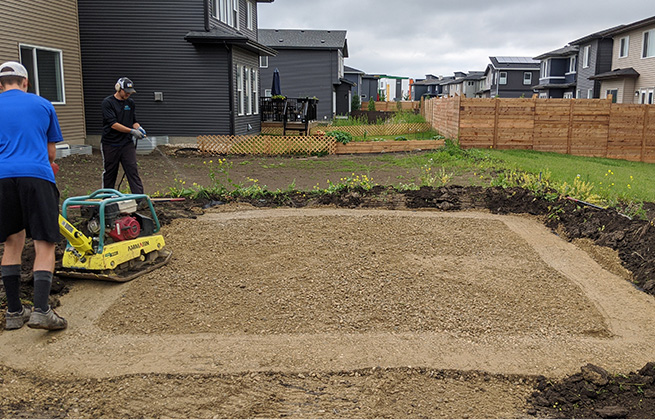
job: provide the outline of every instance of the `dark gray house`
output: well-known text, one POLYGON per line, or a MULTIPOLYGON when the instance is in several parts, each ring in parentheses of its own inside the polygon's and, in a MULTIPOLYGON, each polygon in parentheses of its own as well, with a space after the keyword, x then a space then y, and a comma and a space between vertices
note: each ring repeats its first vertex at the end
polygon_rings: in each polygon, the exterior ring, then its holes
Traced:
POLYGON ((367 102, 372 99, 374 101, 378 101, 379 87, 379 77, 375 75, 367 74, 362 76, 362 83, 360 91, 360 98, 362 102, 367 102))
POLYGON ((352 92, 353 96, 355 94, 361 95, 360 94, 362 83, 363 76, 365 76, 365 72, 348 66, 344 66, 344 78, 349 81, 353 83, 352 92))
POLYGON ((539 84, 533 88, 538 92, 540 98, 566 98, 570 99, 574 97, 576 93, 577 70, 578 53, 579 47, 576 45, 569 45, 550 52, 548 52, 533 58, 540 61, 540 71, 539 84))
POLYGON ((601 97, 601 82, 590 78, 597 75, 608 72, 612 70, 613 38, 611 32, 618 29, 626 25, 621 25, 616 27, 598 32, 576 40, 569 44, 579 48, 578 59, 576 98, 590 99, 601 97))
POLYGON ((86 125, 89 145, 98 142, 102 129, 101 100, 112 93, 114 85, 119 77, 126 76, 133 80, 137 92, 134 96, 137 108, 137 116, 150 135, 168 135, 171 142, 195 141, 196 136, 202 134, 240 134, 260 132, 259 101, 260 89, 259 56, 272 56, 276 52, 257 41, 257 3, 270 3, 274 0, 170 0, 163 2, 78 0, 86 125))
POLYGON ((318 97, 317 116, 319 120, 331 120, 335 115, 347 113, 350 102, 352 84, 345 79, 344 59, 349 56, 345 30, 300 30, 278 29, 259 29, 259 42, 271 49, 277 50, 277 55, 269 58, 267 67, 260 69, 263 89, 271 88, 273 73, 277 67, 280 74, 282 95, 292 98, 318 97))
POLYGON ((521 97, 532 97, 534 91, 533 87, 537 85, 539 76, 540 66, 540 62, 529 57, 489 57, 491 62, 487 67, 484 74, 485 78, 485 85, 477 94, 483 97, 517 98, 521 97))

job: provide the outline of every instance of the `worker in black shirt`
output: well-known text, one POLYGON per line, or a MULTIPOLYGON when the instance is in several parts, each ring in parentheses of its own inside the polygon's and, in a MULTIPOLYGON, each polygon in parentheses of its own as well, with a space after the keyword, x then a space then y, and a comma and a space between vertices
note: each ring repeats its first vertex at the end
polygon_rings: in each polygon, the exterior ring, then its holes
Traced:
POLYGON ((103 133, 101 139, 101 146, 104 170, 102 177, 102 188, 114 189, 120 164, 123 168, 129 184, 131 192, 135 194, 144 194, 143 184, 138 173, 135 144, 133 138, 137 141, 145 137, 146 133, 139 123, 136 118, 134 100, 129 97, 136 92, 132 81, 126 77, 122 77, 115 83, 115 93, 105 98, 102 103, 103 123, 103 133))

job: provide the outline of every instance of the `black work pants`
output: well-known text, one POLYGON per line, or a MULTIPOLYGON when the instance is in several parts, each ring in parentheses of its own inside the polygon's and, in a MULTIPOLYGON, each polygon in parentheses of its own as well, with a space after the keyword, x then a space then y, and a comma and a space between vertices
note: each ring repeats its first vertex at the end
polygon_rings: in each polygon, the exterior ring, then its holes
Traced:
POLYGON ((122 166, 128 181, 130 187, 130 191, 134 194, 143 194, 144 190, 143 185, 138 173, 138 168, 136 154, 136 148, 131 142, 121 146, 108 145, 103 143, 101 146, 104 170, 102 176, 102 188, 114 189, 119 169, 119 165, 122 166))

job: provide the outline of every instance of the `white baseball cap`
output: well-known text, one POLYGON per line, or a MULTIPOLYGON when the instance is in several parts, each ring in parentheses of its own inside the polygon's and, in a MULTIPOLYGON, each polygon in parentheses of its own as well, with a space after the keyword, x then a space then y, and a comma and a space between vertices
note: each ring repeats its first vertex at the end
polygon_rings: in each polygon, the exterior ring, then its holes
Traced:
POLYGON ((0 65, 0 77, 7 76, 18 76, 28 78, 28 73, 25 67, 21 64, 17 62, 12 61, 8 61, 0 65))

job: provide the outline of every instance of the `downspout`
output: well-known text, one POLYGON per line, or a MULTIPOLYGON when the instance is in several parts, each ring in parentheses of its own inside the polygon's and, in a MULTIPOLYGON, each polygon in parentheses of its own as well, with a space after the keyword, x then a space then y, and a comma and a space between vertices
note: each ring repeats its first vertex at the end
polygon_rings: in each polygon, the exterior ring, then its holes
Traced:
POLYGON ((229 131, 230 135, 235 135, 234 107, 234 99, 233 90, 234 86, 233 84, 234 72, 233 53, 232 48, 228 46, 229 45, 224 41, 224 45, 227 50, 228 54, 228 74, 229 86, 228 90, 229 104, 229 131))
POLYGON ((204 28, 206 32, 209 32, 211 28, 210 27, 210 12, 211 14, 210 7, 210 0, 204 0, 204 28))

